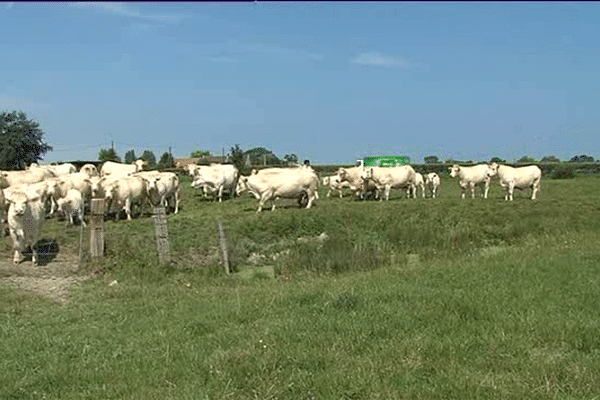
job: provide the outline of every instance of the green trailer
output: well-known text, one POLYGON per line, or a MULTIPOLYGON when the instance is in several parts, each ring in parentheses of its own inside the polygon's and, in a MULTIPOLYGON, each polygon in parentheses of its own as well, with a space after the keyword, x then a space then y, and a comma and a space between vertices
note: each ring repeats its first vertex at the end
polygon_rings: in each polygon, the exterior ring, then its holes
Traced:
POLYGON ((367 167, 394 167, 402 165, 406 165, 410 163, 410 158, 406 156, 371 156, 369 157, 365 157, 361 162, 362 166, 367 167))

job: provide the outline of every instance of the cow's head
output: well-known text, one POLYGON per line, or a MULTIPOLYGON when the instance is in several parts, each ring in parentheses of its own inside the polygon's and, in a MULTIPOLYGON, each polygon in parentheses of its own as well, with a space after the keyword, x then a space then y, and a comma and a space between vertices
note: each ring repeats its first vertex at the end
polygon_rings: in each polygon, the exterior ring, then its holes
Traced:
POLYGON ((495 162, 494 162, 490 164, 487 164, 487 169, 486 174, 488 178, 492 178, 494 176, 498 173, 499 166, 500 165, 495 162))
POLYGON ((364 169, 362 173, 361 174, 361 178, 364 180, 372 179, 373 177, 373 168, 367 168, 369 169, 364 169))
POLYGON ((141 159, 139 159, 132 162, 132 164, 135 165, 135 172, 137 172, 148 169, 149 168, 149 164, 148 162, 141 159))
POLYGON ((248 177, 244 176, 240 176, 238 183, 236 187, 236 192, 239 194, 248 189, 248 177))
POLYGON ((26 212, 30 201, 39 201, 39 196, 29 196, 24 193, 14 192, 7 195, 5 199, 9 206, 9 214, 13 213, 12 214, 16 216, 23 216, 26 212))
POLYGON ((453 178, 457 177, 460 170, 460 166, 456 164, 453 165, 453 166, 449 168, 450 172, 450 176, 453 178))
POLYGON ((330 177, 324 177, 322 180, 324 186, 325 186, 329 185, 330 181, 330 177))

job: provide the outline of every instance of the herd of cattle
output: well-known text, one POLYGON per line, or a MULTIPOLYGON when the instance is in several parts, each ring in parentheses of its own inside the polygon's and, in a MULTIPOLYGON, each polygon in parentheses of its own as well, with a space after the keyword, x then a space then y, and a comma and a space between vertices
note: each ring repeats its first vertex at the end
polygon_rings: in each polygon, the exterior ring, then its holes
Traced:
MULTIPOLYGON (((24 171, 0 171, 0 221, 7 224, 14 248, 14 263, 23 261, 23 252, 31 247, 33 265, 40 259, 34 245, 40 237, 42 222, 49 216, 59 213, 65 215, 66 224, 72 224, 75 216, 85 227, 84 212, 92 198, 104 198, 106 214, 114 213, 116 221, 123 211, 131 221, 132 207, 137 205, 142 213, 145 204, 156 206, 162 205, 169 211, 178 212, 181 195, 180 180, 174 172, 146 171, 147 163, 139 159, 130 165, 106 161, 99 171, 93 164, 86 164, 78 172, 74 165, 42 166, 33 164, 24 171)), ((235 166, 222 164, 203 166, 193 164, 186 166, 186 172, 193 178, 192 187, 204 189, 205 196, 210 193, 221 202, 224 190, 232 197, 247 191, 259 200, 258 213, 268 200, 275 210, 275 200, 279 198, 297 199, 301 206, 311 207, 318 198, 319 177, 309 165, 255 170, 248 176, 241 176, 235 166)), ((377 167, 363 167, 341 168, 333 175, 323 178, 322 183, 329 187, 328 198, 332 191, 338 191, 341 198, 343 188, 349 188, 356 197, 364 198, 370 194, 374 198, 389 200, 391 189, 405 190, 408 197, 416 198, 419 190, 424 198, 428 194, 435 199, 441 182, 440 178, 434 171, 424 177, 408 165, 389 168, 377 167)), ((514 168, 509 166, 492 163, 467 167, 455 165, 449 170, 452 178, 458 177, 463 199, 469 188, 474 199, 476 187, 484 187, 483 197, 487 198, 490 180, 497 175, 502 186, 506 188, 505 200, 513 200, 514 189, 532 188, 532 200, 540 189, 541 170, 536 166, 514 168)))

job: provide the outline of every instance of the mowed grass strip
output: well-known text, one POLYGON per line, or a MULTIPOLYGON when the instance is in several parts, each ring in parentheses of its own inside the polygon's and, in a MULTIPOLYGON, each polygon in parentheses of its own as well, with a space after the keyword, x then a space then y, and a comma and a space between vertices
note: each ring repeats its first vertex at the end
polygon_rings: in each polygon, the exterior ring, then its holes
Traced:
MULTIPOLYGON (((363 202, 322 196, 316 209, 299 210, 293 201, 257 216, 255 199, 243 198, 214 205, 187 189, 181 215, 169 216, 169 232, 177 263, 168 267, 158 266, 152 223, 146 218, 128 222, 107 222, 107 275, 71 290, 70 302, 63 306, 0 286, 0 398, 94 399, 303 398, 593 398, 600 395, 600 323, 596 312, 600 301, 599 178, 592 177, 561 181, 545 181, 539 201, 531 202, 524 195, 507 204, 496 186, 490 192, 490 199, 460 200, 456 182, 446 179, 439 199, 406 199, 397 194, 390 202, 363 202), (236 268, 243 268, 250 253, 262 253, 276 272, 276 279, 242 279, 219 276, 214 221, 225 223, 236 268), (329 237, 324 241, 297 241, 298 237, 314 238, 324 231, 329 237), (113 287, 106 284, 115 278, 119 283, 113 287)), ((73 234, 49 220, 49 233, 59 239, 73 234)))

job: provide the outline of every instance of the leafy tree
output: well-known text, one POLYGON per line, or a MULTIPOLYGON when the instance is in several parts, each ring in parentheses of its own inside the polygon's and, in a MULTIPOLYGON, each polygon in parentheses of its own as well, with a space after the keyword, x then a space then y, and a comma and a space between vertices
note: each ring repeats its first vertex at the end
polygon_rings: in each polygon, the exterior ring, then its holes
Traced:
POLYGON ((297 164, 299 160, 297 155, 295 154, 286 154, 284 157, 285 162, 288 164, 297 164))
POLYGON ((534 163, 535 161, 535 159, 529 156, 523 156, 517 160, 517 163, 534 163))
POLYGON ((126 164, 130 164, 134 162, 137 158, 136 157, 133 149, 125 153, 124 158, 124 163, 126 164))
POLYGON ((110 149, 100 149, 98 157, 99 161, 106 161, 121 162, 121 159, 113 148, 108 148, 110 149))
POLYGON ((159 162, 158 165, 159 168, 173 168, 174 166, 174 161, 172 156, 169 152, 165 152, 161 157, 159 162))
POLYGON ((13 111, 0 113, 0 169, 9 170, 20 169, 33 163, 37 163, 47 151, 53 148, 43 141, 44 132, 40 129, 38 123, 28 119, 25 113, 21 111, 13 111))
POLYGON ((494 163, 492 162, 499 163, 506 163, 506 160, 504 160, 498 157, 493 157, 490 159, 490 163, 494 163))
POLYGON ((202 150, 195 150, 191 153, 191 157, 194 158, 200 158, 209 157, 211 156, 211 152, 210 151, 202 150))
POLYGON ((249 156, 250 160, 253 165, 261 165, 265 164, 270 165, 282 164, 281 160, 278 159, 271 151, 266 149, 262 147, 259 147, 248 150, 244 152, 244 156, 249 156))
POLYGON ((424 162, 428 164, 436 164, 441 162, 437 156, 427 156, 425 157, 424 158, 424 162))
POLYGON ((155 168, 156 166, 156 158, 153 152, 149 150, 144 150, 140 158, 144 161, 147 161, 149 165, 149 168, 155 168))
POLYGON ((540 161, 540 162, 547 163, 556 162, 556 163, 561 161, 556 157, 554 156, 544 156, 540 161))
POLYGON ((239 144, 235 144, 235 146, 230 148, 230 154, 229 154, 233 164, 234 164, 240 173, 245 172, 243 173, 247 173, 246 169, 248 169, 245 164, 245 158, 244 151, 240 148, 239 144))
POLYGON ((456 160, 450 158, 445 161, 445 164, 459 164, 460 162, 456 160))
POLYGON ((578 155, 580 156, 575 156, 570 159, 569 162, 594 162, 594 158, 590 156, 584 155, 578 155))

